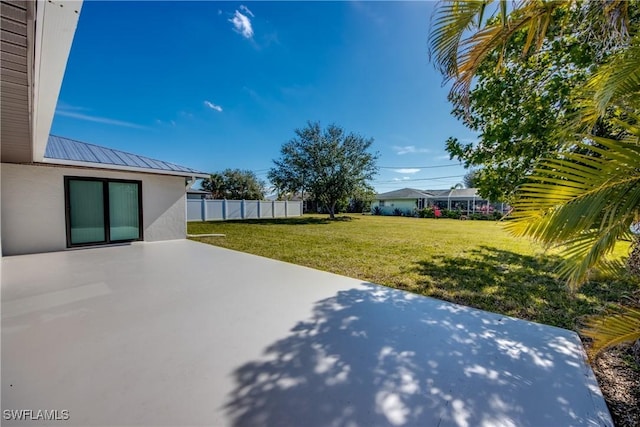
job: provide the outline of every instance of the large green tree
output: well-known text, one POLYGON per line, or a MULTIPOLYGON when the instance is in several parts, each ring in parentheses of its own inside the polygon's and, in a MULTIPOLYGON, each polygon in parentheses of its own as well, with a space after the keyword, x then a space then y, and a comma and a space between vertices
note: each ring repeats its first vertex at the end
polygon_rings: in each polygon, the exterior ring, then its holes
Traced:
POLYGON ((203 189, 212 193, 213 197, 219 199, 242 200, 263 200, 265 183, 258 179, 254 172, 248 170, 232 169, 226 169, 221 172, 212 173, 209 178, 204 180, 202 184, 203 189))
MULTIPOLYGON (((517 189, 531 172, 539 159, 557 152, 563 144, 562 134, 570 129, 578 112, 582 89, 593 70, 610 55, 601 39, 581 37, 585 31, 584 17, 580 10, 555 9, 547 33, 547 37, 536 51, 526 56, 522 54, 528 35, 526 28, 514 33, 504 46, 489 53, 477 68, 474 85, 467 94, 452 92, 449 98, 454 106, 452 114, 480 136, 476 143, 463 143, 453 136, 446 141, 446 149, 451 157, 463 162, 465 166, 478 168, 476 183, 481 195, 492 200, 511 201, 517 189)), ((610 130, 605 126, 600 126, 600 137, 610 130)), ((490 23, 500 21, 496 16, 490 23)))
POLYGON ((295 130, 296 136, 282 146, 280 159, 274 160, 275 166, 268 172, 268 178, 279 192, 305 192, 313 199, 318 201, 326 208, 331 218, 335 218, 337 202, 356 196, 367 188, 367 182, 373 178, 377 172, 376 162, 378 155, 369 151, 374 140, 352 133, 348 133, 342 128, 336 125, 329 125, 323 130, 318 122, 308 122, 307 127, 295 130))
MULTIPOLYGON (((471 87, 478 72, 490 55, 498 55, 498 70, 504 70, 504 52, 521 30, 526 32, 524 54, 535 42, 536 52, 540 52, 544 45, 555 40, 548 31, 560 11, 569 14, 575 11, 582 15, 587 26, 578 34, 583 41, 593 36, 610 57, 602 66, 594 60, 595 71, 586 84, 576 86, 578 98, 572 100, 572 106, 582 117, 582 121, 567 122, 567 130, 550 136, 557 148, 545 156, 527 176, 526 182, 518 189, 513 218, 507 225, 515 235, 531 237, 549 246, 562 246, 565 259, 561 272, 573 290, 587 280, 592 267, 614 268, 605 260, 617 241, 630 237, 630 226, 640 222, 640 129, 638 125, 640 114, 640 40, 638 24, 632 15, 638 11, 638 3, 618 0, 567 1, 563 2, 526 0, 513 5, 513 10, 507 10, 506 2, 501 2, 494 20, 484 21, 483 15, 489 2, 446 2, 436 11, 431 43, 436 63, 447 79, 454 81, 451 97, 458 97, 464 111, 469 112, 471 87), (604 118, 620 129, 614 134, 605 128, 611 137, 601 137, 599 123, 604 118)), ((624 341, 640 339, 640 311, 627 306, 616 315, 590 320, 584 333, 594 339, 595 350, 624 341)), ((640 239, 635 237, 633 254, 639 254, 640 239)), ((521 114, 536 114, 528 109, 521 114)))

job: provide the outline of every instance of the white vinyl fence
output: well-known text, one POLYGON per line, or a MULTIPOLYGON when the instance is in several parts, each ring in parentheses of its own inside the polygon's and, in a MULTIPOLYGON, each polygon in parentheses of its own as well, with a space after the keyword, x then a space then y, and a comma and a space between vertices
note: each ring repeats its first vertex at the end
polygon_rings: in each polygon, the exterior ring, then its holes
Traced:
POLYGON ((186 199, 186 205, 187 221, 204 221, 227 220, 271 218, 277 218, 296 217, 302 215, 302 201, 269 201, 247 200, 192 199, 186 199))

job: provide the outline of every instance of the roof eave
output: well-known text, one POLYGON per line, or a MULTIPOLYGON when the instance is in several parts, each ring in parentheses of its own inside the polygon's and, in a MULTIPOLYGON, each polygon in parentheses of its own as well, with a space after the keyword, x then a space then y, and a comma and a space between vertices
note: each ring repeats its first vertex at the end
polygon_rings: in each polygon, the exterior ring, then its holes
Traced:
POLYGON ((36 8, 35 55, 33 78, 32 154, 34 162, 43 162, 44 156, 66 67, 82 6, 82 0, 51 0, 37 3, 36 8))
POLYGON ((100 163, 96 163, 79 161, 47 158, 44 158, 40 163, 48 165, 70 166, 94 169, 104 169, 125 172, 134 172, 151 174, 175 176, 191 178, 193 177, 201 179, 209 178, 211 175, 200 172, 176 171, 162 170, 150 168, 135 167, 100 163))

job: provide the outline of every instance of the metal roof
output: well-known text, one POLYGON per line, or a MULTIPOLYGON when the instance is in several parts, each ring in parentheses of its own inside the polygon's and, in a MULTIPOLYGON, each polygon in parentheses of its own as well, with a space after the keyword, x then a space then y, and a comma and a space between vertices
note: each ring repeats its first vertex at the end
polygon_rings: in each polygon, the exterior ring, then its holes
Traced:
POLYGON ((207 178, 209 174, 190 168, 171 163, 96 145, 58 136, 50 135, 48 141, 45 154, 45 162, 72 165, 113 169, 184 176, 193 176, 207 178))

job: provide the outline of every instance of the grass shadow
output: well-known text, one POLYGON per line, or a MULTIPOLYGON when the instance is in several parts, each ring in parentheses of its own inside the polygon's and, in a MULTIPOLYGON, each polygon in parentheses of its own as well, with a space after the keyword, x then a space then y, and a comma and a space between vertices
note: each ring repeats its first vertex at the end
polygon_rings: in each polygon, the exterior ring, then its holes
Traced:
POLYGON ((448 301, 489 310, 516 317, 574 330, 577 322, 583 316, 601 311, 607 304, 618 301, 637 290, 638 284, 632 280, 624 278, 610 278, 606 280, 595 280, 586 284, 574 294, 570 293, 563 281, 559 280, 556 271, 562 259, 558 256, 535 256, 525 255, 489 246, 482 246, 468 250, 462 257, 436 256, 415 263, 412 271, 419 275, 414 289, 408 290, 448 301))
MULTIPOLYGON (((337 222, 348 222, 354 220, 354 218, 347 216, 341 216, 331 219, 329 217, 305 216, 300 217, 282 218, 272 218, 227 220, 223 223, 236 223, 262 225, 310 225, 329 224, 337 222)), ((213 225, 222 223, 220 221, 207 221, 200 224, 211 224, 213 225)))

